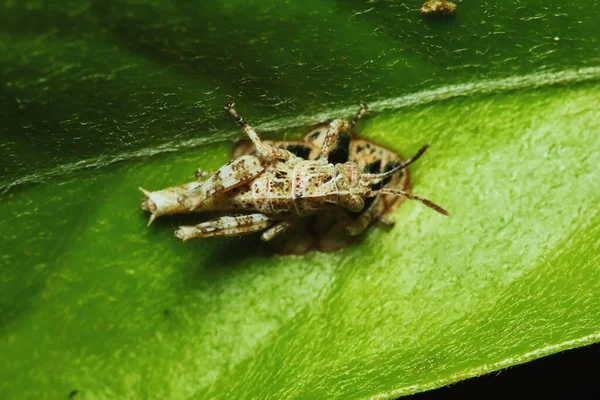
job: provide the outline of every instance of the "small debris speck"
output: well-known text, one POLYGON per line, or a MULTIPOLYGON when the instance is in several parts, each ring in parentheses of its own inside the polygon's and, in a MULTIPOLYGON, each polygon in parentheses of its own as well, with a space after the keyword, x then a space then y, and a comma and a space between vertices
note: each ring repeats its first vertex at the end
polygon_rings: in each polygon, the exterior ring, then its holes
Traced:
POLYGON ((456 4, 445 0, 431 0, 425 2, 421 8, 420 12, 425 15, 440 16, 446 16, 453 15, 456 11, 456 4))

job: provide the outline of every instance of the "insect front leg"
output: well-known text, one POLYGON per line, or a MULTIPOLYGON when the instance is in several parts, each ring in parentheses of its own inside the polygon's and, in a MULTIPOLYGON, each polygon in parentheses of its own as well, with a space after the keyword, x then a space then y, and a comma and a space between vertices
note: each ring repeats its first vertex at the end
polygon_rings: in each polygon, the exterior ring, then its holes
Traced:
POLYGON ((355 219, 351 219, 346 213, 346 220, 343 220, 343 224, 346 230, 351 236, 355 236, 360 234, 370 226, 372 222, 376 222, 380 224, 389 229, 395 225, 395 221, 390 217, 386 215, 373 215, 371 212, 367 211, 362 213, 355 219))
POLYGON ((180 204, 192 211, 202 204, 208 197, 215 196, 226 192, 255 178, 265 170, 268 164, 264 159, 249 155, 236 158, 222 167, 209 178, 198 186, 182 194, 177 200, 180 204))
POLYGON ((258 134, 251 126, 247 124, 234 108, 235 104, 232 102, 228 102, 225 106, 225 108, 234 119, 246 132, 260 154, 268 159, 288 160, 296 157, 294 154, 284 149, 278 148, 262 143, 262 142, 258 134))
POLYGON ((378 215, 375 219, 375 221, 387 228, 393 228, 395 224, 395 220, 388 215, 378 215))
POLYGON ((194 238, 209 237, 216 237, 237 236, 249 234, 261 231, 272 225, 275 221, 263 214, 245 214, 247 215, 229 216, 225 216, 193 226, 181 226, 175 233, 176 237, 184 241, 194 238))
POLYGON ((266 230, 261 236, 261 240, 266 242, 271 240, 278 235, 284 232, 292 226, 294 221, 288 220, 284 220, 266 230))
POLYGON ((361 214, 358 218, 354 219, 343 210, 338 210, 334 213, 334 217, 341 222, 347 232, 351 236, 357 236, 361 234, 370 224, 373 219, 369 217, 365 217, 366 214, 361 214))

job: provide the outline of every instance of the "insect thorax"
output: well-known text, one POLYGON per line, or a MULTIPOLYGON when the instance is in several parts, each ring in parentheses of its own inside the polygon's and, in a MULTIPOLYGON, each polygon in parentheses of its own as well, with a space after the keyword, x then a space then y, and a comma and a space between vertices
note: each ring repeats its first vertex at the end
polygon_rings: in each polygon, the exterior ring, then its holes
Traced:
POLYGON ((321 210, 328 204, 337 203, 338 191, 335 166, 332 164, 315 161, 302 161, 296 165, 294 169, 293 186, 293 195, 297 213, 302 216, 311 214, 316 211, 321 210))

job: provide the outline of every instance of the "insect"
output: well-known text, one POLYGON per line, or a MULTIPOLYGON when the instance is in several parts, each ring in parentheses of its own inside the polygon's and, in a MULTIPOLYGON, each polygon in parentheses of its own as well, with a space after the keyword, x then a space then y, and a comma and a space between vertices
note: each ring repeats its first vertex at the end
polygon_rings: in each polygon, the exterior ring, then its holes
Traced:
MULTIPOLYGON (((311 250, 326 252, 332 252, 347 246, 354 241, 357 235, 352 236, 343 228, 342 223, 328 213, 318 213, 301 219, 285 235, 271 242, 271 249, 282 254, 303 254, 311 250)), ((398 154, 367 140, 356 137, 352 131, 340 133, 334 146, 328 157, 329 162, 335 164, 351 161, 356 163, 361 171, 370 173, 387 172, 404 161, 398 154)), ((365 199, 365 207, 358 213, 345 211, 346 217, 354 220, 357 227, 362 231, 374 223, 379 223, 389 227, 394 224, 388 215, 403 201, 403 197, 384 194, 365 199)), ((317 159, 329 126, 327 122, 314 127, 302 140, 286 141, 275 141, 263 140, 264 143, 283 148, 300 157, 311 160, 317 159)), ((372 186, 373 191, 387 186, 410 191, 410 180, 407 170, 401 170, 395 174, 372 186)), ((237 144, 232 153, 233 158, 248 154, 258 154, 250 139, 237 144)))
POLYGON ((447 216, 447 211, 427 199, 413 195, 404 189, 409 180, 402 170, 415 161, 426 151, 429 145, 423 146, 410 160, 404 161, 394 153, 363 140, 352 139, 351 128, 367 113, 364 104, 351 122, 336 120, 310 133, 303 142, 284 142, 262 141, 256 132, 236 111, 233 103, 226 103, 225 108, 249 136, 252 145, 247 144, 238 145, 234 151, 234 159, 214 173, 197 172, 197 178, 210 177, 202 182, 193 182, 153 192, 141 189, 147 197, 142 203, 142 208, 152 212, 150 224, 156 216, 197 211, 223 211, 244 212, 240 215, 224 216, 193 226, 182 226, 174 234, 183 240, 199 237, 234 236, 262 232, 261 239, 269 241, 308 217, 325 214, 339 220, 349 235, 358 236, 381 212, 386 203, 385 197, 396 196, 416 200, 447 216), (389 186, 394 179, 405 186, 395 187, 389 186))

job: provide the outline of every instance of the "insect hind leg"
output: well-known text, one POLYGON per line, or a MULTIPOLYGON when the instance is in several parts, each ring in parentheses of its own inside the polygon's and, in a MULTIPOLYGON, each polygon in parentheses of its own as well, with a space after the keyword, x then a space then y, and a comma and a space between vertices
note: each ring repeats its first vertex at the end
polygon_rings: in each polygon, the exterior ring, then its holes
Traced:
POLYGON ((268 162, 255 156, 248 155, 239 157, 231 161, 222 167, 209 178, 198 186, 180 195, 177 200, 181 205, 192 211, 200 206, 208 197, 217 196, 231 190, 255 178, 259 175, 266 169, 268 162))
POLYGON ((184 241, 195 238, 208 237, 216 237, 239 236, 261 231, 271 226, 275 222, 265 214, 245 214, 247 215, 229 216, 225 216, 199 224, 195 226, 181 226, 175 233, 176 237, 184 241))

